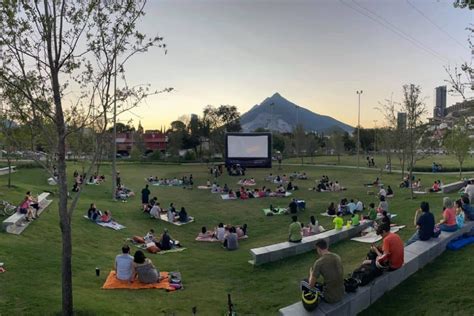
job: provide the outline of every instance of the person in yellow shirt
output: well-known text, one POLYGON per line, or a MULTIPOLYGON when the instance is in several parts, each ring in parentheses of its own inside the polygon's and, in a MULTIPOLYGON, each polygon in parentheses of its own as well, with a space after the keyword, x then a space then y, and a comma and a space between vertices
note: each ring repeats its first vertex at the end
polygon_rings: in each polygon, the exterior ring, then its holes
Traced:
POLYGON ((341 230, 343 226, 344 222, 342 216, 342 212, 338 212, 336 217, 335 217, 333 221, 336 230, 341 230))

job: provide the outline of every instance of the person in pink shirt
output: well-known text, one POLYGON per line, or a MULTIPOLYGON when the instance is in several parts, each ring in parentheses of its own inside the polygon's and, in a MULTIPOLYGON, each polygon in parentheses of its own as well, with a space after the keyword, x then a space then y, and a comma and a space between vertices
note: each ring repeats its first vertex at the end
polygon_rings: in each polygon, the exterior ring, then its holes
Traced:
POLYGON ((458 228, 456 221, 456 210, 455 210, 453 201, 448 197, 444 197, 443 200, 443 217, 439 223, 439 227, 441 231, 452 232, 456 231, 458 228))

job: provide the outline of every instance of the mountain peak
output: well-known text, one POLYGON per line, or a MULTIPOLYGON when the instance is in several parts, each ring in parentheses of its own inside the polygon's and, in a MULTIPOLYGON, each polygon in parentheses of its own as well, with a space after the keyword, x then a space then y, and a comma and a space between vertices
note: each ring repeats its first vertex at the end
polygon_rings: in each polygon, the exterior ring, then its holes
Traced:
POLYGON ((258 128, 262 128, 284 132, 291 132, 297 124, 302 124, 307 131, 316 131, 320 132, 330 130, 336 127, 346 131, 350 132, 354 129, 348 125, 329 117, 312 112, 284 98, 276 91, 271 97, 267 97, 260 104, 253 107, 246 113, 241 116, 241 123, 244 131, 253 131, 258 128))

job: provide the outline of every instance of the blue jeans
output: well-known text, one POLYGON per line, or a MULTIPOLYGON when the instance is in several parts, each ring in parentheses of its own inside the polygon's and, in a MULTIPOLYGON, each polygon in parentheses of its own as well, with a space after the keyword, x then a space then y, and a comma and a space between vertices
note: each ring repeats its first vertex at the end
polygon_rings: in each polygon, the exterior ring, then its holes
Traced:
POLYGON ((455 224, 456 225, 452 225, 450 226, 445 224, 441 224, 440 226, 440 230, 442 231, 449 232, 453 232, 457 230, 458 230, 458 226, 455 224))
POLYGON ((420 240, 419 237, 418 231, 416 231, 409 240, 406 241, 405 246, 405 247, 419 240, 420 240))

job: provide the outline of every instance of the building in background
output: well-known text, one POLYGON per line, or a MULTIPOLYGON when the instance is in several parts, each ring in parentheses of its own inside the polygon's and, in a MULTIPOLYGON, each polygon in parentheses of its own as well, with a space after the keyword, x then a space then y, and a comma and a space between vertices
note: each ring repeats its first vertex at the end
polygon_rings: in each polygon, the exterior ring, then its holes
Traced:
POLYGON ((435 88, 435 105, 433 113, 433 117, 436 118, 441 118, 445 117, 446 113, 447 95, 447 87, 445 86, 440 86, 435 88))
POLYGON ((121 154, 127 154, 129 155, 132 151, 133 147, 139 145, 139 142, 141 142, 140 137, 143 139, 144 153, 152 152, 158 150, 161 152, 165 152, 166 151, 168 139, 166 134, 158 130, 147 130, 142 134, 137 134, 137 132, 131 132, 121 133, 117 134, 116 142, 117 144, 117 152, 121 154))
POLYGON ((407 123, 407 113, 403 112, 398 112, 397 117, 397 128, 398 130, 402 130, 406 129, 407 123))

